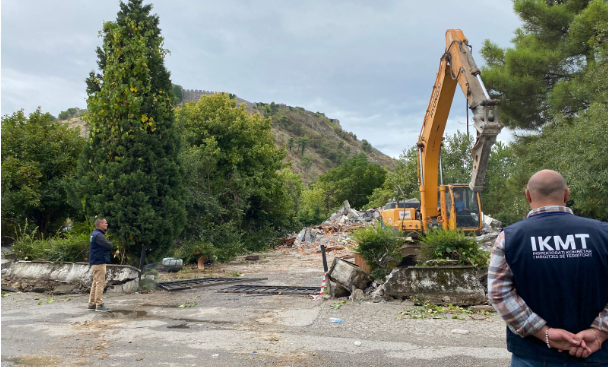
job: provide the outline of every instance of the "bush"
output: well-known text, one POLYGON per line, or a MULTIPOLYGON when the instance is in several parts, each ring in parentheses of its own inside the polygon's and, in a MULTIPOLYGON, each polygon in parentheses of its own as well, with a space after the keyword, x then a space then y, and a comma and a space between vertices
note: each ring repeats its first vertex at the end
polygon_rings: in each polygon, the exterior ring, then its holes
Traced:
POLYGON ((215 249, 211 243, 200 241, 192 241, 194 242, 183 243, 177 246, 173 247, 169 253, 168 252, 168 257, 171 257, 183 260, 184 264, 196 263, 201 256, 203 256, 209 259, 215 259, 215 249))
POLYGON ((451 230, 444 230, 440 228, 431 228, 420 240, 421 244, 420 253, 422 260, 456 260, 458 265, 486 266, 489 259, 489 255, 486 251, 479 250, 475 238, 465 235, 463 232, 451 230))
POLYGON ((36 238, 37 228, 32 231, 28 231, 19 229, 17 235, 16 240, 12 248, 18 259, 25 260, 42 260, 62 262, 79 262, 86 261, 88 257, 90 238, 90 233, 84 233, 80 231, 75 231, 61 232, 53 237, 42 240, 36 238))
POLYGON ((401 261, 400 248, 402 244, 402 238, 392 228, 384 227, 379 223, 375 226, 369 226, 363 229, 357 230, 353 235, 357 243, 355 250, 366 262, 370 268, 372 277, 377 278, 384 279, 389 272, 401 261))

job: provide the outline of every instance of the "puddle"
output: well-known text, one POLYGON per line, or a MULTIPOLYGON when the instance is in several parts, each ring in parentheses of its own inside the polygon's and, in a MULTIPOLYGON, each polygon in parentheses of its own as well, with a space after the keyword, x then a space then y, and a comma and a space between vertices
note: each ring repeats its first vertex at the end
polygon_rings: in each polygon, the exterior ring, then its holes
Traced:
POLYGON ((129 318, 133 319, 142 318, 146 317, 148 315, 147 311, 141 311, 121 310, 112 310, 112 311, 108 313, 110 317, 115 318, 129 318))
POLYGON ((189 329, 190 327, 185 323, 182 324, 169 326, 167 326, 167 328, 174 329, 189 329))
POLYGON ((12 362, 17 365, 30 366, 44 366, 57 365, 61 362, 59 358, 46 357, 34 356, 30 356, 8 357, 2 356, 1 358, 2 362, 12 362))

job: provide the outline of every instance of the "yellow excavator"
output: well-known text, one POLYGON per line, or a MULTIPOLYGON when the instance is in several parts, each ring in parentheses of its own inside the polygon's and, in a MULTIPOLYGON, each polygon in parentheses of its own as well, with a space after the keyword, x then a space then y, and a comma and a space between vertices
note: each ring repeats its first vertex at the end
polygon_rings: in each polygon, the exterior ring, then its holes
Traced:
POLYGON ((480 77, 480 69, 476 66, 468 41, 460 29, 446 31, 446 49, 441 58, 438 72, 417 144, 418 150, 418 182, 420 194, 420 201, 414 200, 392 201, 387 204, 381 214, 384 224, 407 233, 423 233, 433 227, 439 227, 479 233, 483 225, 481 204, 479 192, 483 190, 487 166, 492 146, 504 125, 498 120, 498 101, 490 99, 480 77), (445 128, 457 83, 463 92, 473 116, 473 121, 476 132, 476 141, 472 150, 473 164, 470 184, 444 184, 441 165, 441 147, 445 128))

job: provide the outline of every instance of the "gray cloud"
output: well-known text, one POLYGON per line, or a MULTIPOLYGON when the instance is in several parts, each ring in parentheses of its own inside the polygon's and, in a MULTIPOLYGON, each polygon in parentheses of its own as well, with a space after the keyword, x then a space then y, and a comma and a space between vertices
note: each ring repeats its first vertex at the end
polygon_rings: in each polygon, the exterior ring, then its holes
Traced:
MULTIPOLYGON (((483 63, 478 51, 486 38, 506 48, 519 22, 509 1, 493 2, 470 0, 464 5, 444 0, 429 2, 383 1, 312 1, 296 2, 274 1, 162 1, 154 2, 154 12, 158 14, 166 48, 172 52, 165 62, 174 83, 187 88, 232 92, 251 102, 277 102, 325 113, 328 117, 340 119, 343 127, 392 156, 398 156, 403 149, 415 144, 445 45, 444 35, 447 28, 461 28, 472 44, 478 64, 483 63)), ((86 108, 85 77, 96 67, 95 48, 102 43, 98 35, 104 21, 114 20, 119 9, 117 1, 82 1, 4 0, 2 4, 2 115, 22 108, 29 113, 39 106, 55 115, 70 107, 86 108)), ((464 99, 458 90, 446 132, 466 129, 464 99)))

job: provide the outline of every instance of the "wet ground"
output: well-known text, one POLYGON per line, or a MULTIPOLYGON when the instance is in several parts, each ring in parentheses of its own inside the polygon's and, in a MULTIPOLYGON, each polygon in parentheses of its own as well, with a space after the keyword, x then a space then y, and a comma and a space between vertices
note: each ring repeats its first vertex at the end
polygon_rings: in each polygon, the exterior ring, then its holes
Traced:
MULTIPOLYGON (((2 333, 1 366, 376 366, 508 366, 510 357, 505 348, 505 325, 497 316, 460 314, 461 319, 453 319, 451 314, 444 319, 411 319, 406 312, 412 308, 411 302, 392 301, 387 303, 357 302, 338 300, 311 301, 307 296, 265 295, 217 292, 229 286, 215 285, 211 287, 171 292, 163 291, 125 295, 105 295, 105 304, 113 310, 108 313, 86 311, 88 295, 55 296, 31 293, 10 293, 2 298, 2 333), (332 317, 344 320, 338 324, 328 321, 332 317)), ((161 274, 162 280, 173 280, 206 276, 221 277, 269 278, 252 284, 295 286, 320 286, 323 275, 321 259, 317 254, 305 255, 283 250, 261 254, 259 261, 246 261, 242 258, 228 264, 215 264, 202 271, 190 270, 174 274, 161 274)))

